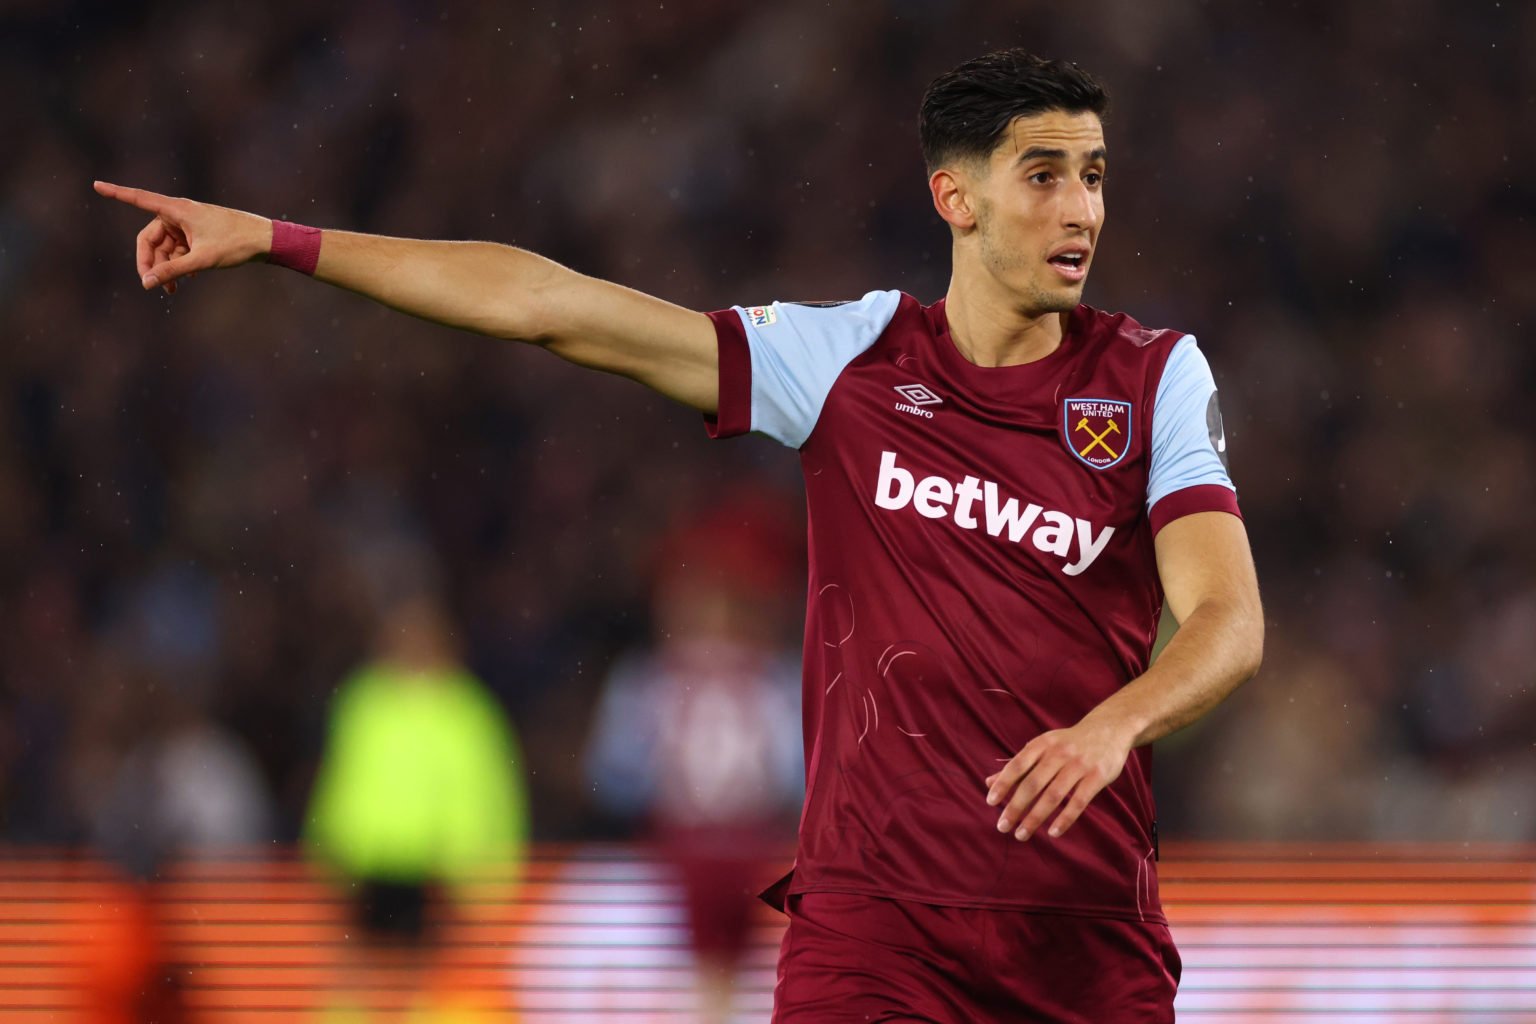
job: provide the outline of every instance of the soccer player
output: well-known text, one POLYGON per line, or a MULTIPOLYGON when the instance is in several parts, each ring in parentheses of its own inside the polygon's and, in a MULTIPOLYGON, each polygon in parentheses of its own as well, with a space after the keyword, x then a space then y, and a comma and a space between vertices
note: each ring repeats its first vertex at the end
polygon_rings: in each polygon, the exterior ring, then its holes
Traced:
POLYGON ((810 515, 810 582, 804 653, 804 737, 808 786, 794 871, 766 894, 789 914, 775 996, 775 1021, 1169 1021, 1181 965, 1159 905, 1150 743, 1206 713, 1259 667, 1263 627, 1255 573, 1230 479, 1213 378, 1194 338, 1079 304, 1105 219, 1105 89, 1077 67, 1010 49, 970 60, 934 81, 921 103, 920 130, 933 206, 952 231, 952 278, 945 298, 929 306, 893 290, 841 304, 770 303, 703 314, 573 272, 528 252, 498 244, 407 240, 305 228, 237 211, 98 182, 97 190, 155 215, 137 241, 142 286, 173 291, 191 272, 267 259, 435 322, 535 344, 573 362, 630 377, 703 412, 713 437, 760 431, 800 451, 810 515), (1181 625, 1155 665, 1148 662, 1164 602, 1181 625))

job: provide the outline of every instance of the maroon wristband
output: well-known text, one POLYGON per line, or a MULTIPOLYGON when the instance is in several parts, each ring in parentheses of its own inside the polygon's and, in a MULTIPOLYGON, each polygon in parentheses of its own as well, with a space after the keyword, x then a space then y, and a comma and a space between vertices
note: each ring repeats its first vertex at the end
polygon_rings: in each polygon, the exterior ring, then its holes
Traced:
POLYGON ((269 263, 289 268, 311 276, 317 266, 321 244, 321 230, 274 218, 272 222, 272 235, 270 252, 268 258, 269 263))

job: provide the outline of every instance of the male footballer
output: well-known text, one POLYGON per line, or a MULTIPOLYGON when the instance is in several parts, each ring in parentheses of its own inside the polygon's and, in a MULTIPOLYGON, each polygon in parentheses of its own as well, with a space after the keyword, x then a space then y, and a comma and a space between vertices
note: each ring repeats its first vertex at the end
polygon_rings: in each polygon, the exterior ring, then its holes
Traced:
POLYGON ((701 411, 715 438, 759 431, 800 452, 809 505, 809 584, 803 671, 807 791, 794 870, 764 895, 787 914, 773 1018, 783 1024, 840 1021, 1171 1022, 1180 963, 1159 903, 1150 743, 1202 716, 1258 669, 1264 633, 1256 576, 1230 478, 1213 377, 1193 337, 1079 303, 1105 220, 1105 90, 1076 66, 1009 49, 970 60, 933 82, 921 103, 920 131, 933 207, 951 228, 953 272, 946 296, 929 306, 895 290, 840 304, 771 303, 702 314, 587 276, 508 245, 389 238, 310 228, 98 181, 97 190, 155 215, 137 238, 142 286, 173 292, 190 273, 266 259, 438 323, 541 346, 570 361, 630 377, 701 411), (1164 602, 1181 625, 1154 666, 1149 659, 1164 602))

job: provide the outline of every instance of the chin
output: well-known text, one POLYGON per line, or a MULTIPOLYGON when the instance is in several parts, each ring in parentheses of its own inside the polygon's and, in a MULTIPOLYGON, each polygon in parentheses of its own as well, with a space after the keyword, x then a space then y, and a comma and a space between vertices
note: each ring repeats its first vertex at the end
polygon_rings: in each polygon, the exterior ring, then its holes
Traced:
POLYGON ((1083 289, 1081 285, 1070 288, 1031 289, 1021 297, 1021 305, 1033 315, 1071 312, 1080 304, 1083 289))

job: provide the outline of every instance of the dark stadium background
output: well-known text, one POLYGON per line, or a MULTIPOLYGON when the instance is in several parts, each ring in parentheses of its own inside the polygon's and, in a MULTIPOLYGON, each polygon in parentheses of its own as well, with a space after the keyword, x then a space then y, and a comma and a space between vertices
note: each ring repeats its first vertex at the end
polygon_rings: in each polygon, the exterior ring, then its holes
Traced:
MULTIPOLYGON (((710 444, 695 416, 629 383, 574 369, 538 352, 419 323, 271 267, 203 275, 171 298, 139 290, 131 257, 141 217, 90 192, 95 177, 317 224, 386 234, 504 241, 698 309, 900 288, 931 302, 946 288, 948 239, 925 196, 914 114, 925 82, 969 54, 1011 44, 1080 61, 1110 85, 1108 222, 1086 301, 1197 334, 1219 380, 1236 483, 1259 565, 1270 631, 1263 673, 1207 720, 1159 745, 1157 780, 1163 835, 1185 846, 1199 863, 1355 863, 1348 880, 1315 899, 1354 900, 1381 862, 1409 879, 1512 877, 1493 897, 1435 887, 1414 922, 1429 928, 1457 907, 1500 905, 1524 929, 1472 983, 1452 972, 1420 1021, 1536 1018, 1529 846, 1536 837, 1536 347, 1536 5, 1514 2, 984 4, 931 2, 770 4, 79 3, 14 0, 0 8, 0 624, 0 836, 16 879, 68 879, 94 862, 98 805, 125 752, 169 718, 204 719, 257 766, 271 857, 292 858, 334 688, 368 651, 370 574, 406 554, 443 582, 475 670, 500 698, 526 745, 534 834, 550 864, 632 834, 594 806, 581 755, 608 666, 645 637, 658 538, 737 483, 766 489, 799 517, 796 457, 760 439, 710 444)), ((1371 1020, 1393 976, 1339 997, 1371 1020)), ((8 930, 0 901, 0 962, 26 944, 30 918, 8 930)), ((69 997, 38 981, 27 1012, 42 1020, 69 997)), ((1194 949, 1185 994, 1201 993, 1194 949)))

